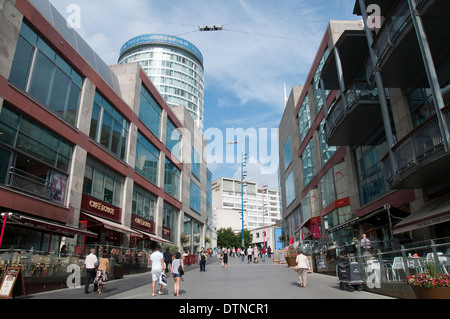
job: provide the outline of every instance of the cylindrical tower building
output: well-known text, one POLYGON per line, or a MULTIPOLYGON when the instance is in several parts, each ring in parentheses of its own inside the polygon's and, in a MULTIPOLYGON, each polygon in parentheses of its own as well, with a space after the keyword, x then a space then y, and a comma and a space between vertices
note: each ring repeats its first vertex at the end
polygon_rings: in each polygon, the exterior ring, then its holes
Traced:
POLYGON ((181 105, 185 106, 200 129, 203 129, 204 97, 204 78, 203 57, 199 49, 187 40, 175 36, 160 34, 146 34, 135 37, 124 44, 120 51, 119 64, 137 62, 141 65, 168 105, 173 106, 181 105))

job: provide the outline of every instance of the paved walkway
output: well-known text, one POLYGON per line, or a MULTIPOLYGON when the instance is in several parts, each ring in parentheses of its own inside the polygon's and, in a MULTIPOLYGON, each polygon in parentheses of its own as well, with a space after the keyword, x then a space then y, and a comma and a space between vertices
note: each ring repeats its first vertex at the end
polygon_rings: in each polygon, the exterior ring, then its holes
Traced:
POLYGON ((84 295, 84 288, 64 289, 27 296, 27 299, 148 299, 156 300, 177 299, 229 299, 233 300, 258 299, 393 299, 386 296, 365 292, 340 290, 337 277, 313 273, 307 274, 307 288, 300 288, 297 283, 297 273, 292 269, 269 260, 257 264, 244 262, 237 258, 231 258, 227 269, 223 268, 214 256, 213 260, 209 260, 205 272, 200 272, 198 265, 187 266, 184 279, 181 283, 180 296, 176 298, 173 294, 173 280, 169 278, 167 287, 163 289, 164 295, 151 296, 151 273, 124 276, 123 279, 111 281, 104 287, 104 294, 100 295, 93 292, 84 295))

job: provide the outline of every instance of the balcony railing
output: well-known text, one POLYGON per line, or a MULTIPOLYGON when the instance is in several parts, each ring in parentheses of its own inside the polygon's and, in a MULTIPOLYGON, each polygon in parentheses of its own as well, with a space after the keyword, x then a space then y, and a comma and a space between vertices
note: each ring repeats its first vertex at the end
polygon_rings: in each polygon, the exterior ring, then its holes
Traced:
POLYGON ((53 183, 39 177, 12 167, 10 170, 10 176, 8 186, 38 197, 48 200, 51 200, 52 191, 53 187, 53 183))
MULTIPOLYGON (((385 22, 379 32, 372 45, 372 47, 377 58, 378 63, 381 64, 389 51, 390 47, 395 47, 402 35, 405 34, 404 31, 412 27, 411 19, 408 2, 407 0, 401 0, 396 4, 390 13, 386 18, 385 22)), ((369 76, 374 73, 374 67, 369 59, 366 65, 366 71, 369 76)), ((428 0, 422 0, 423 2, 428 0)))
POLYGON ((329 112, 326 121, 326 125, 325 127, 327 136, 330 137, 335 131, 347 114, 348 114, 356 107, 362 103, 362 101, 373 103, 379 101, 378 90, 369 84, 365 81, 356 80, 350 84, 344 93, 347 101, 347 105, 344 105, 342 98, 339 98, 332 107, 329 112))
MULTIPOLYGON (((390 166, 388 163, 389 158, 386 156, 383 160, 385 177, 387 181, 392 181, 393 177, 402 173, 413 166, 420 166, 419 162, 423 160, 428 156, 443 148, 446 141, 445 140, 440 131, 438 121, 436 115, 420 125, 410 134, 404 138, 393 147, 394 160, 397 167, 397 171, 393 173, 390 166)), ((450 108, 448 108, 442 113, 447 120, 450 119, 450 108)))

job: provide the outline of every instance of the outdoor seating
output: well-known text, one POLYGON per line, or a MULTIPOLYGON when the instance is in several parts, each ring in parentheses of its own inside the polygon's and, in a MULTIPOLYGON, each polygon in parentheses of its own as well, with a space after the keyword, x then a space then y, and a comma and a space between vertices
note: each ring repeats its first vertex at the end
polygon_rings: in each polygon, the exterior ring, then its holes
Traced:
POLYGON ((399 281, 400 279, 400 272, 398 271, 402 270, 405 271, 405 266, 402 257, 395 257, 392 264, 392 268, 393 280, 399 281))

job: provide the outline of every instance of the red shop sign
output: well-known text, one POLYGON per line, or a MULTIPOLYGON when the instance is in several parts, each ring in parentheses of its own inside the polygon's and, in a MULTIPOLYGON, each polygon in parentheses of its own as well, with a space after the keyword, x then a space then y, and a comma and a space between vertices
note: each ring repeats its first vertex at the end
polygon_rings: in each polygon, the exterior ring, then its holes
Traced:
POLYGON ((85 211, 107 219, 119 222, 121 221, 121 208, 117 207, 95 198, 85 194, 83 194, 82 198, 81 209, 85 211))
POLYGON ((131 226, 136 229, 139 229, 143 231, 155 234, 155 222, 146 219, 134 214, 132 214, 131 226))

